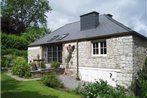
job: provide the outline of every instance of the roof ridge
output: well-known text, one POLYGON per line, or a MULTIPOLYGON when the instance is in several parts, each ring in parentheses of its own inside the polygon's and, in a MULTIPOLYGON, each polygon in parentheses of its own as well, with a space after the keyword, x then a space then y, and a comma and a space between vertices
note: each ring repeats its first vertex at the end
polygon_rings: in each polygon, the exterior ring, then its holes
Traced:
POLYGON ((134 33, 147 39, 147 37, 142 34, 135 31, 121 23, 114 19, 110 17, 105 14, 104 15, 105 17, 111 21, 116 24, 129 31, 134 31, 131 33, 134 33))
POLYGON ((135 31, 130 28, 121 23, 110 17, 105 14, 104 15, 105 17, 114 23, 120 26, 128 31, 135 31))
POLYGON ((50 33, 52 33, 62 28, 67 25, 69 25, 73 23, 79 22, 80 21, 77 21, 69 23, 62 25, 64 26, 61 26, 53 31, 50 33))
POLYGON ((81 21, 77 21, 73 22, 65 24, 66 25, 68 25, 74 23, 79 22, 81 21))

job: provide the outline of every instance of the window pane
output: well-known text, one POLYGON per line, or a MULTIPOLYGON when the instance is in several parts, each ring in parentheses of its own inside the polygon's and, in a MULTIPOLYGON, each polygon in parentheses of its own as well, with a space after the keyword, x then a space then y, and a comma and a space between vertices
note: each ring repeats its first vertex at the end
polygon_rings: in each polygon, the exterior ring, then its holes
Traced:
POLYGON ((49 41, 48 39, 48 43, 50 41, 52 41, 58 37, 60 36, 58 35, 53 36, 49 41))
POLYGON ((51 51, 51 47, 48 47, 48 51, 51 51))
POLYGON ((48 56, 51 57, 52 57, 52 53, 50 52, 48 52, 48 56))
POLYGON ((95 54, 95 49, 93 49, 93 54, 95 54))
POLYGON ((55 40, 60 40, 64 38, 70 34, 68 33, 66 34, 61 35, 55 40))
POLYGON ((103 54, 103 48, 101 48, 101 54, 103 54))
POLYGON ((53 57, 56 57, 57 56, 57 52, 54 51, 53 53, 53 57))
POLYGON ((53 51, 56 51, 56 46, 53 46, 53 51))
POLYGON ((99 49, 96 49, 96 54, 99 54, 99 49))
POLYGON ((98 43, 96 43, 96 48, 98 48, 98 43))
POLYGON ((58 51, 61 51, 62 49, 62 47, 60 46, 58 46, 58 51))
POLYGON ((104 47, 106 47, 106 40, 104 43, 104 47))
POLYGON ((100 42, 100 47, 103 47, 103 42, 100 42))
POLYGON ((104 54, 107 54, 107 50, 108 49, 104 48, 104 54))
POLYGON ((95 43, 93 43, 93 48, 95 48, 95 43))

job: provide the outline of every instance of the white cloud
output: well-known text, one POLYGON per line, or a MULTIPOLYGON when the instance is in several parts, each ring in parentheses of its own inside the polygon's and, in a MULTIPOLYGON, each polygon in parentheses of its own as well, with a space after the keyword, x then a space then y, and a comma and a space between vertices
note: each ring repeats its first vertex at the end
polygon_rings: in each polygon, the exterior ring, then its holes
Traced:
POLYGON ((48 27, 52 30, 54 30, 60 27, 65 24, 69 23, 71 21, 69 21, 67 16, 65 15, 63 15, 57 12, 53 11, 51 13, 47 13, 48 18, 47 19, 48 22, 47 23, 48 27))
POLYGON ((80 15, 93 11, 96 11, 100 13, 101 14, 107 13, 111 13, 115 19, 127 26, 138 32, 147 36, 146 25, 147 20, 146 11, 146 7, 147 3, 146 0, 50 0, 50 4, 53 10, 52 11, 52 12, 47 14, 48 18, 48 27, 54 30, 68 23, 81 20, 80 19, 80 15))

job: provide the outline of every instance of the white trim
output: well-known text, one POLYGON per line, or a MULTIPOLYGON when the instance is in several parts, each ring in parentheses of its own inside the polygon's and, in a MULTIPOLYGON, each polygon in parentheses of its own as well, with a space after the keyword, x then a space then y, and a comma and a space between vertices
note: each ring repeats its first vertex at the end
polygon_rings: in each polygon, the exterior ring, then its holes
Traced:
POLYGON ((92 53, 92 57, 104 57, 108 55, 106 54, 97 54, 93 55, 92 53))
MULTIPOLYGON (((88 69, 95 70, 108 71, 117 72, 121 72, 121 69, 108 68, 104 68, 92 67, 79 67, 79 69, 88 69)), ((69 68, 76 68, 78 67, 72 66, 69 68)))
POLYGON ((91 67, 80 67, 78 68, 85 69, 89 69, 96 70, 109 71, 117 72, 121 72, 121 70, 119 69, 105 68, 101 68, 91 67))

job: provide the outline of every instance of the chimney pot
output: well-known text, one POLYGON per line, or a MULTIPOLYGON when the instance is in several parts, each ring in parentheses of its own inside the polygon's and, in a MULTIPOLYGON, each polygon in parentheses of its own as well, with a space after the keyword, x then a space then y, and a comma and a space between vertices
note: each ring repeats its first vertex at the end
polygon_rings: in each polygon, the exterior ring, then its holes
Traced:
POLYGON ((110 14, 108 14, 106 15, 112 18, 114 16, 110 14))

